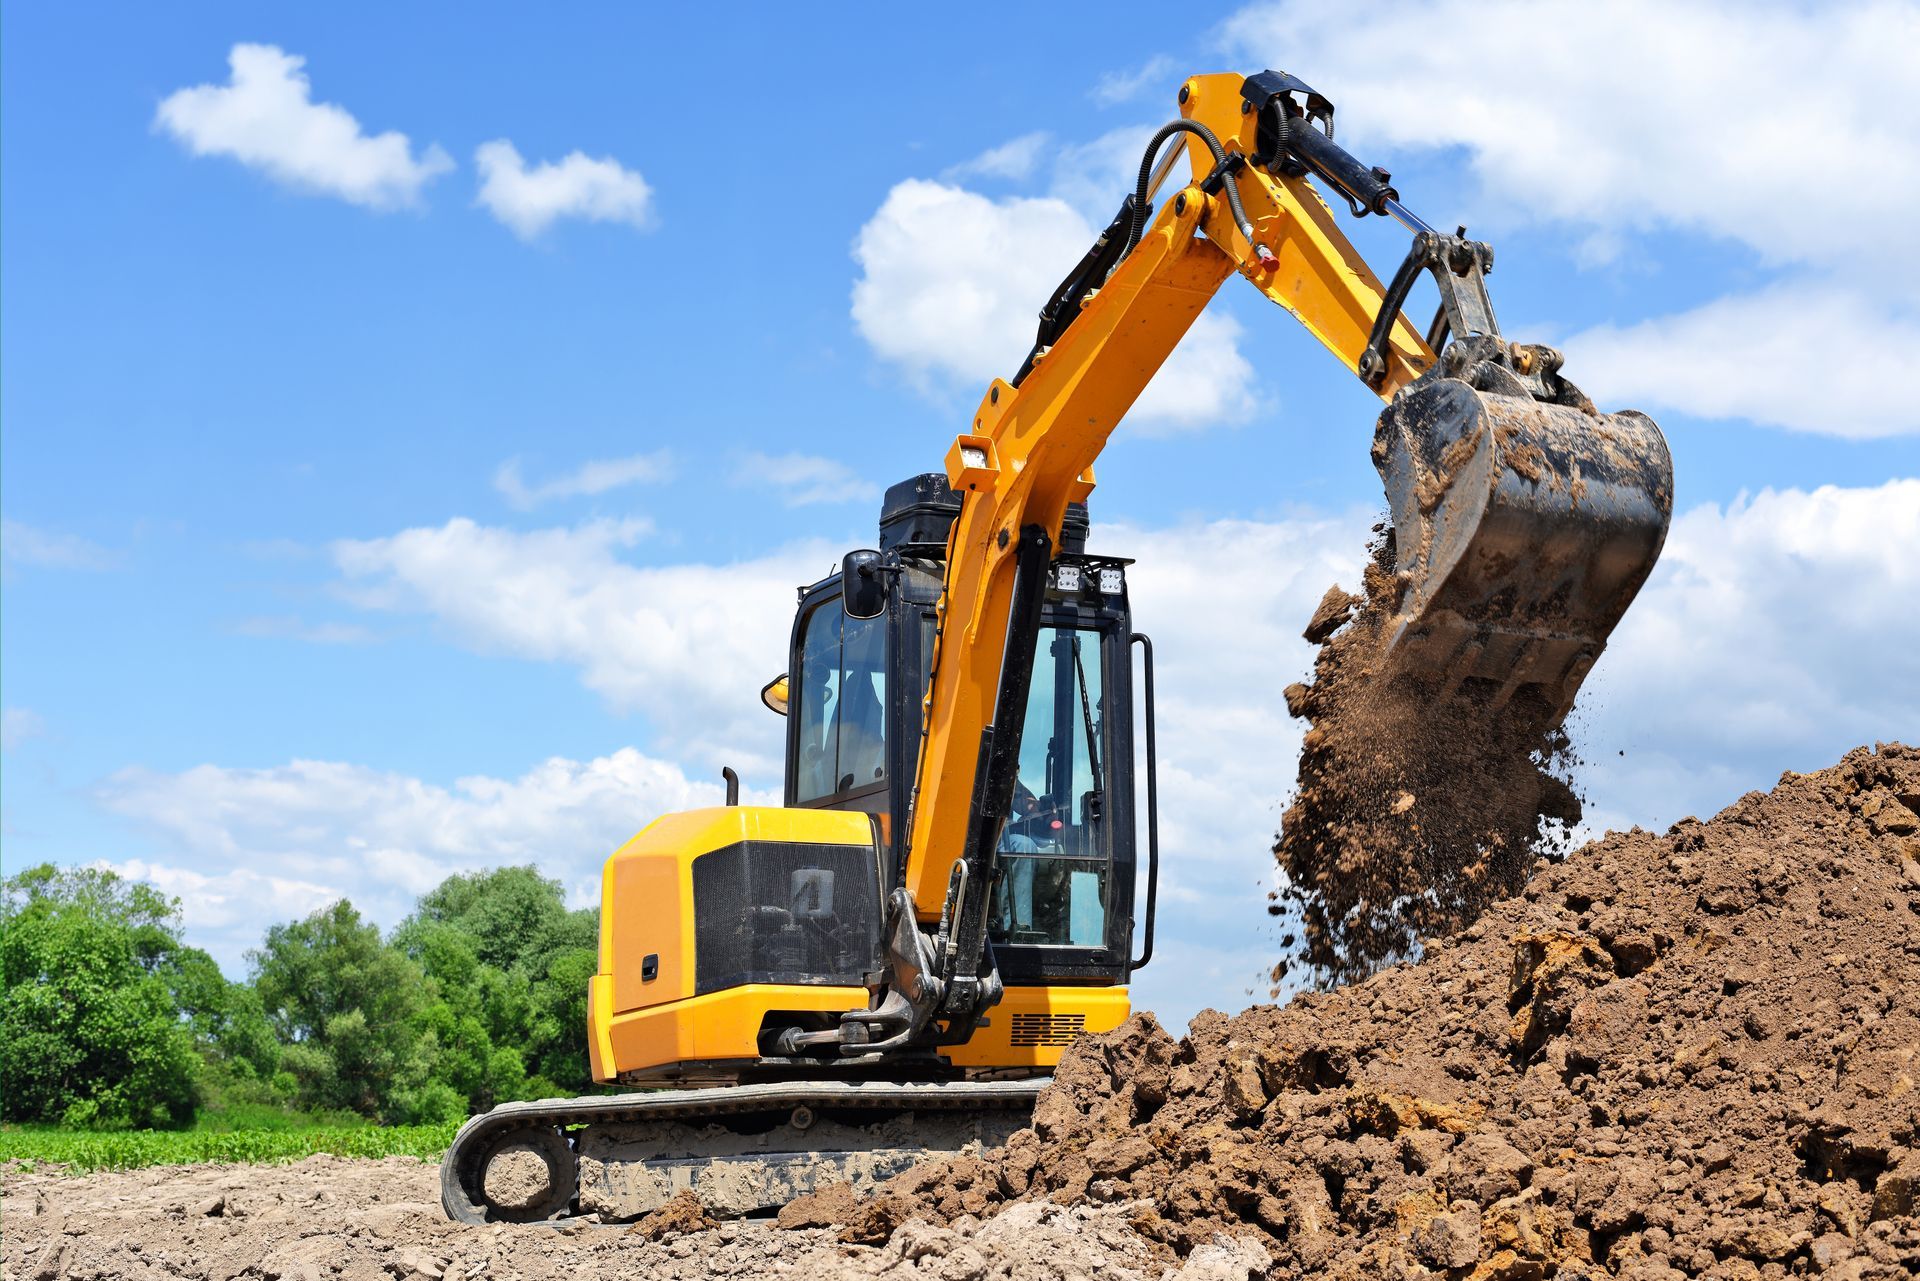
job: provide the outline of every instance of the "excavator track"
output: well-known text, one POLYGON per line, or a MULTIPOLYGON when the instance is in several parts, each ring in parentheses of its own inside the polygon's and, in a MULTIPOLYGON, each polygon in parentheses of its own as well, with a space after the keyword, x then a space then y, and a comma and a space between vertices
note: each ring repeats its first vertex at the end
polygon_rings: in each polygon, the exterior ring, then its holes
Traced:
POLYGON ((1037 1095, 1051 1082, 1041 1079, 923 1083, 799 1081, 508 1103, 469 1120, 458 1131, 442 1163, 442 1204, 450 1218, 462 1222, 561 1222, 589 1215, 608 1222, 630 1219, 656 1208, 682 1189, 693 1189, 710 1212, 725 1218, 766 1212, 835 1181, 863 1188, 892 1177, 929 1155, 958 1151, 970 1143, 994 1146, 1028 1123, 1037 1095))

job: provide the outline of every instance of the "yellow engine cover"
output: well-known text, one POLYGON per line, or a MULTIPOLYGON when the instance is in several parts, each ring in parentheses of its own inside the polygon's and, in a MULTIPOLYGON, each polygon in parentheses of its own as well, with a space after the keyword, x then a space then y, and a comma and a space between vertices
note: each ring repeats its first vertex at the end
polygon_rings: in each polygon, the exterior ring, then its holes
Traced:
MULTIPOLYGON (((759 1036, 770 1012, 828 1015, 867 1007, 868 992, 855 975, 802 975, 737 972, 710 955, 703 971, 697 936, 739 923, 742 904, 719 891, 713 874, 696 902, 696 862, 716 854, 708 873, 756 860, 829 863, 871 875, 847 876, 838 890, 845 914, 870 921, 877 937, 881 904, 872 821, 865 812, 734 806, 667 814, 611 855, 603 870, 599 971, 590 981, 588 1008, 589 1047, 595 1081, 711 1079, 760 1059, 759 1036)), ((1129 1013, 1125 987, 1035 986, 1010 988, 969 1043, 943 1051, 954 1065, 966 1068, 1050 1068, 1073 1038, 1117 1026, 1129 1013)))

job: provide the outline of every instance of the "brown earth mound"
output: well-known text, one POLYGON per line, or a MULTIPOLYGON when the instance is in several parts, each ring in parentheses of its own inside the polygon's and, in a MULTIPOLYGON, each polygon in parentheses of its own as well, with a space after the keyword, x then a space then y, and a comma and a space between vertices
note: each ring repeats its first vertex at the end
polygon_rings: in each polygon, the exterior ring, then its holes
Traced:
POLYGON ((1404 587, 1394 572, 1393 533, 1382 526, 1358 597, 1331 587, 1304 632, 1320 647, 1312 682, 1286 689, 1289 712, 1312 723, 1303 740, 1294 799, 1284 814, 1274 853, 1287 882, 1270 911, 1298 920, 1299 937, 1271 974, 1277 986, 1297 967, 1322 989, 1362 980, 1388 962, 1410 956, 1420 938, 1454 932, 1470 923, 1488 904, 1518 892, 1537 856, 1564 851, 1567 828, 1580 818, 1580 804, 1562 777, 1569 758, 1567 738, 1532 692, 1524 690, 1496 712, 1489 705, 1489 692, 1469 686, 1438 702, 1422 684, 1391 678, 1386 645, 1404 587))
POLYGON ((1461 936, 1355 986, 1228 1018, 1208 1011, 1176 1042, 1148 1014, 1071 1049, 1027 1130, 1001 1151, 902 1174, 847 1224, 846 1239, 878 1239, 910 1216, 985 1215, 1004 1199, 1127 1204, 1134 1228, 1184 1253, 1224 1232, 1255 1239, 1272 1253, 1275 1277, 1447 1277, 1477 1281, 1623 1276, 1645 1279, 1920 1275, 1920 800, 1920 752, 1898 744, 1850 753, 1838 766, 1747 796, 1706 824, 1687 819, 1662 836, 1638 830, 1608 836, 1537 872, 1522 896, 1495 906, 1461 936))

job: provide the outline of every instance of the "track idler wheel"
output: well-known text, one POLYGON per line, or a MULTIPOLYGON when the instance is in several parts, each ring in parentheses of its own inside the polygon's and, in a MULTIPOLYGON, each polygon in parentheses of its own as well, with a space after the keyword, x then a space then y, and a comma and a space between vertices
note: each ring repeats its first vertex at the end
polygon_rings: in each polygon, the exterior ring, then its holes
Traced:
POLYGON ((457 1180, 443 1181, 443 1206, 456 1221, 478 1224, 490 1222, 530 1223, 559 1218, 569 1213, 579 1185, 577 1158, 567 1137, 555 1126, 527 1125, 501 1131, 462 1164, 457 1180))
POLYGON ((1494 359, 1432 370, 1400 394, 1379 418, 1372 452, 1392 509, 1400 598, 1390 630, 1389 655, 1394 675, 1409 675, 1449 697, 1471 680, 1496 709, 1528 689, 1557 724, 1660 555, 1672 512, 1672 462, 1664 439, 1654 421, 1634 411, 1601 415, 1573 385, 1552 377, 1553 400, 1541 400, 1528 381, 1494 359))

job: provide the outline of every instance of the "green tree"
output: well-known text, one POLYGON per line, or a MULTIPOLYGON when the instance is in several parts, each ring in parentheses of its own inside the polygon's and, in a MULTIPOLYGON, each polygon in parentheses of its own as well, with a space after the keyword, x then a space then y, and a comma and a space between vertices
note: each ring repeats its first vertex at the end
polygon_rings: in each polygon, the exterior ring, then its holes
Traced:
POLYGON ((407 955, 383 941, 378 927, 364 921, 348 901, 342 900, 299 921, 270 927, 262 946, 248 954, 258 999, 283 1047, 281 1064, 297 1083, 299 1102, 308 1107, 351 1110, 392 1122, 443 1119, 450 1114, 448 1090, 433 1088, 438 1046, 424 1019, 430 999, 423 972, 407 955))
POLYGON ((586 980, 597 968, 597 912, 567 909, 561 885, 528 865, 450 877, 420 900, 415 912, 395 930, 394 940, 434 983, 434 1004, 427 1018, 446 1056, 436 1076, 464 1094, 472 1110, 483 1110, 507 1099, 575 1092, 591 1087, 584 1036, 586 980))
POLYGON ((49 864, 30 869, 0 883, 0 963, 6 987, 0 1002, 0 1091, 7 1120, 104 1127, 181 1126, 191 1122, 198 1099, 194 1031, 180 1015, 173 989, 182 955, 178 903, 149 886, 101 869, 58 869, 49 864))
POLYGON ((415 955, 418 937, 435 925, 450 927, 470 941, 476 960, 503 972, 544 973, 546 959, 560 948, 596 946, 597 913, 567 910, 560 882, 543 877, 530 865, 451 876, 419 900, 414 913, 395 931, 395 943, 415 955))

